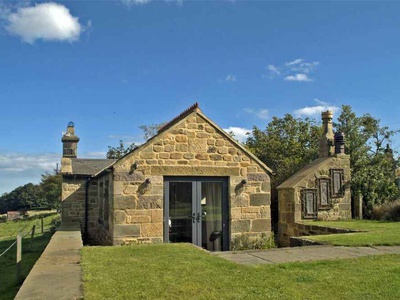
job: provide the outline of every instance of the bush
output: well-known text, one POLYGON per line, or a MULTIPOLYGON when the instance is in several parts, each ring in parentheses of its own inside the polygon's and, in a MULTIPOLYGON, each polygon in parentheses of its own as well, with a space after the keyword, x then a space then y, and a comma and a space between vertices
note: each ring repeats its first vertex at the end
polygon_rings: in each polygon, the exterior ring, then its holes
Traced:
POLYGON ((395 200, 397 201, 394 201, 379 205, 375 206, 372 211, 372 219, 376 220, 389 221, 400 222, 400 200, 395 200))
POLYGON ((234 238, 231 245, 232 251, 246 250, 261 249, 267 249, 275 247, 274 240, 272 233, 271 232, 271 236, 267 236, 264 232, 261 236, 255 235, 257 236, 246 234, 242 234, 234 238))

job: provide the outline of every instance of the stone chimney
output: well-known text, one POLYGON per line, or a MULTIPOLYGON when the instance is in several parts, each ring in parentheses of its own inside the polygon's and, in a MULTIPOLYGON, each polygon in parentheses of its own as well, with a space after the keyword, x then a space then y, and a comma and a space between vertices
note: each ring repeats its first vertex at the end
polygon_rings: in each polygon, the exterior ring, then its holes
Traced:
POLYGON ((63 158, 76 158, 77 156, 77 145, 79 141, 79 137, 75 135, 74 124, 73 122, 69 122, 67 126, 67 132, 62 136, 63 150, 63 158))
POLYGON ((334 153, 334 142, 333 125, 332 121, 333 115, 332 111, 327 111, 322 113, 323 128, 322 126, 323 131, 319 141, 319 158, 321 158, 328 157, 334 153))
POLYGON ((335 154, 345 154, 345 138, 344 133, 340 132, 336 132, 338 133, 335 133, 334 138, 335 154))

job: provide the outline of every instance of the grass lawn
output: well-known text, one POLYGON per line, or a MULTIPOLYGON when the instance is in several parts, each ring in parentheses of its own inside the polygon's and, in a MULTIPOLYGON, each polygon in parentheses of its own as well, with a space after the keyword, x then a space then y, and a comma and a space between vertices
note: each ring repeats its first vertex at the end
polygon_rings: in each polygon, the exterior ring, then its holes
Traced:
POLYGON ((392 255, 370 256, 357 259, 286 264, 249 266, 237 264, 212 255, 189 244, 160 244, 156 245, 143 245, 116 247, 86 247, 82 250, 84 278, 84 299, 325 299, 400 299, 400 255, 392 255))
MULTIPOLYGON (((49 216, 44 219, 44 226, 45 234, 40 233, 40 219, 11 221, 6 223, 0 223, 0 254, 10 246, 16 239, 16 235, 20 232, 25 233, 30 231, 33 225, 36 225, 35 235, 33 242, 33 248, 31 252, 29 248, 30 242, 30 234, 22 240, 22 274, 23 278, 26 278, 33 266, 47 245, 52 235, 50 231, 52 226, 51 222, 56 216, 49 216)), ((0 299, 13 299, 18 291, 20 282, 17 285, 16 276, 16 268, 15 264, 16 260, 16 245, 14 245, 6 254, 0 257, 0 299)))
POLYGON ((336 234, 312 236, 307 236, 308 239, 325 242, 333 245, 344 246, 370 246, 385 245, 389 246, 400 245, 400 222, 388 222, 364 220, 352 220, 348 221, 309 221, 304 223, 311 225, 315 225, 331 227, 352 229, 366 231, 362 232, 341 234, 336 234))

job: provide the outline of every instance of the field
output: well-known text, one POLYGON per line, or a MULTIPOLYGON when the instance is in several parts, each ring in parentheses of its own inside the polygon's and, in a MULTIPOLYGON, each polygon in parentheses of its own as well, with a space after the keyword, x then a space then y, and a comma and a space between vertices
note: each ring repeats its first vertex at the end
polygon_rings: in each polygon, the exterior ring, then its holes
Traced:
MULTIPOLYGON (((31 230, 33 225, 36 225, 35 235, 32 242, 32 249, 30 249, 30 239, 31 235, 29 234, 22 240, 22 279, 26 278, 35 263, 47 245, 52 235, 52 220, 57 217, 55 215, 44 217, 44 234, 41 233, 40 223, 40 219, 36 218, 25 220, 12 221, 5 223, 0 223, 0 254, 15 242, 17 234, 20 232, 24 234, 29 232, 31 230)), ((16 273, 16 244, 6 253, 0 257, 0 299, 13 299, 18 291, 19 286, 23 282, 17 282, 16 273)))

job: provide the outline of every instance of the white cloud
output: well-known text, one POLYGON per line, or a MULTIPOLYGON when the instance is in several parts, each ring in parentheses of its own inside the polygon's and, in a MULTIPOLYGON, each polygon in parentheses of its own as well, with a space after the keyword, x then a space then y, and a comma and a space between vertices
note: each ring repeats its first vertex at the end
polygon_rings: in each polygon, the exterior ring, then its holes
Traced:
POLYGON ((291 66, 299 64, 303 62, 305 60, 301 59, 296 59, 290 62, 286 62, 285 65, 286 66, 291 66))
POLYGON ((230 82, 235 82, 236 80, 236 76, 231 74, 228 74, 225 79, 225 81, 230 82))
POLYGON ((280 75, 280 72, 276 66, 272 64, 271 64, 267 66, 267 69, 270 71, 271 75, 280 75))
POLYGON ((269 111, 266 109, 261 109, 257 110, 248 108, 246 108, 243 110, 247 113, 252 114, 261 119, 265 120, 269 118, 269 111))
POLYGON ((33 155, 22 153, 13 153, 9 154, 0 154, 0 171, 15 172, 24 172, 30 170, 30 169, 39 170, 42 172, 51 171, 55 169, 57 163, 60 162, 61 156, 60 154, 43 154, 33 155))
POLYGON ((123 4, 128 5, 126 6, 135 5, 141 5, 149 3, 152 0, 121 0, 123 4))
POLYGON ((291 75, 284 77, 284 80, 287 81, 292 81, 305 82, 309 82, 314 80, 310 78, 309 78, 307 74, 302 74, 298 73, 300 74, 291 75))
POLYGON ((9 33, 20 36, 23 41, 32 44, 37 40, 40 39, 47 41, 65 41, 72 42, 78 40, 83 29, 77 18, 72 16, 66 7, 60 4, 51 2, 49 3, 44 3, 29 7, 20 8, 14 13, 10 13, 7 18, 9 24, 5 27, 9 33))
POLYGON ((312 106, 308 106, 298 109, 294 111, 294 115, 297 117, 312 117, 320 115, 323 112, 329 110, 333 112, 334 113, 339 110, 339 107, 334 106, 324 101, 322 101, 318 99, 314 99, 314 101, 319 105, 312 106))
POLYGON ((34 155, 25 153, 0 153, 0 195, 6 192, 10 192, 17 187, 29 183, 40 183, 41 175, 48 171, 50 173, 54 170, 61 159, 61 154, 50 153, 38 154, 34 155))
MULTIPOLYGON (((285 63, 278 66, 271 64, 267 65, 267 69, 269 73, 269 78, 271 79, 278 76, 279 77, 281 76, 286 81, 309 82, 314 80, 308 75, 314 72, 315 68, 320 64, 317 61, 313 62, 306 62, 303 58, 298 58, 291 61, 285 63)), ((264 75, 263 77, 268 77, 264 75)))
POLYGON ((231 132, 234 134, 234 138, 240 142, 243 143, 247 140, 248 136, 252 133, 251 129, 249 129, 238 127, 232 127, 232 126, 225 129, 225 127, 223 130, 228 133, 232 133, 231 132))

